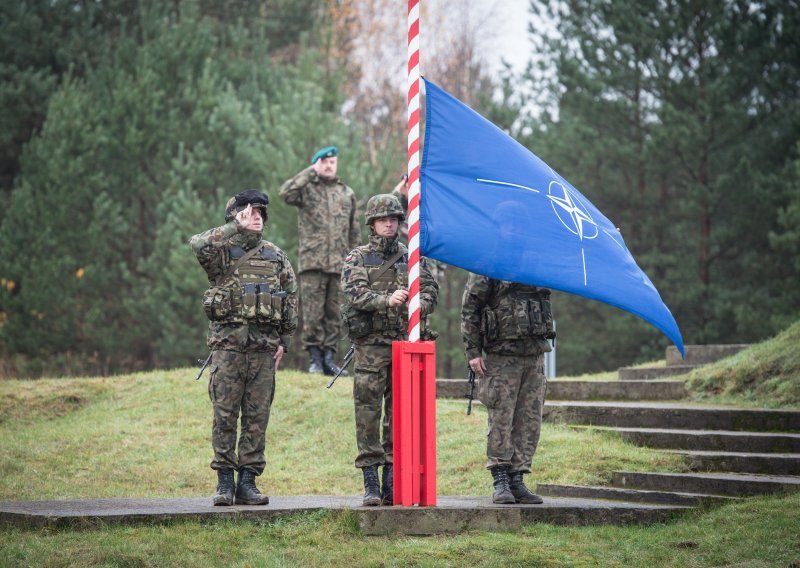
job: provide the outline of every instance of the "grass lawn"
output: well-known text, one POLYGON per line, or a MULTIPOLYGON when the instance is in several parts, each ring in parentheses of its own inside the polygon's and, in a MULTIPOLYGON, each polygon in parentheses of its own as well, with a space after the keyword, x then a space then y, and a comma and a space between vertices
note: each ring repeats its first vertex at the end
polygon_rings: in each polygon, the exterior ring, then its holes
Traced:
MULTIPOLYGON (((717 566, 789 566, 800 560, 800 496, 751 499, 713 510, 693 512, 672 523, 647 527, 594 527, 570 528, 536 524, 515 533, 480 533, 449 537, 391 538, 361 536, 348 512, 304 515, 267 524, 249 521, 175 522, 167 525, 51 530, 0 529, 0 566, 257 566, 320 565, 347 566, 537 565, 556 566, 717 566)), ((195 370, 182 369, 104 378, 86 378, 0 381, 0 500, 196 496, 212 494, 216 477, 210 469, 210 406, 205 383, 192 381, 195 370)), ((329 391, 324 388, 325 379, 298 372, 280 372, 267 443, 267 469, 259 484, 268 495, 361 494, 361 477, 353 465, 355 448, 351 382, 345 378, 329 391)), ((607 484, 612 469, 682 471, 687 467, 679 456, 626 444, 612 434, 589 430, 579 432, 546 423, 534 464, 533 482, 589 484, 607 484)), ((489 495, 491 476, 483 469, 486 414, 480 405, 467 417, 464 401, 440 400, 437 405, 439 495, 489 495)))
POLYGON ((733 356, 695 370, 688 375, 687 385, 693 392, 696 399, 714 403, 729 403, 747 406, 761 406, 775 408, 800 408, 800 322, 797 322, 776 336, 752 346, 733 356))
POLYGON ((624 527, 561 527, 549 525, 530 525, 515 533, 476 533, 444 537, 361 537, 347 512, 303 515, 271 523, 216 521, 207 523, 183 522, 153 526, 113 526, 89 530, 5 530, 0 533, 0 566, 254 566, 457 566, 519 566, 678 567, 731 566, 749 567, 795 567, 800 565, 800 494, 787 497, 752 498, 709 511, 692 511, 676 522, 660 525, 624 527))

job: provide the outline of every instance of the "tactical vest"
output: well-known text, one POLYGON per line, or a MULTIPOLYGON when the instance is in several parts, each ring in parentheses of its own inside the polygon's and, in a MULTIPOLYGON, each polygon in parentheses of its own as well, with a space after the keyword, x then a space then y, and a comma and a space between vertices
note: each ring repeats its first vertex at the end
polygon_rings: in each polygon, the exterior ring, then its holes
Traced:
MULTIPOLYGON (((348 330, 348 336, 352 339, 359 339, 373 333, 380 334, 392 334, 404 333, 407 328, 407 313, 404 307, 390 308, 385 312, 359 310, 346 303, 342 308, 342 315, 348 330)), ((368 274, 371 289, 389 294, 405 286, 407 281, 407 254, 400 257, 393 266, 379 275, 378 274, 385 261, 379 253, 372 251, 364 253, 363 261, 368 274)))
POLYGON ((532 286, 501 282, 489 305, 483 310, 482 317, 483 334, 488 342, 507 340, 514 340, 534 338, 551 339, 555 337, 549 290, 532 286))
MULTIPOLYGON (((255 323, 274 327, 280 332, 282 322, 289 319, 287 312, 289 308, 286 298, 287 293, 281 290, 280 275, 282 260, 279 252, 261 242, 261 250, 240 264, 232 274, 224 274, 204 293, 203 306, 207 317, 213 322, 234 324, 255 323)), ((246 251, 239 247, 228 247, 227 252, 228 260, 227 272, 235 262, 245 256, 246 251)))

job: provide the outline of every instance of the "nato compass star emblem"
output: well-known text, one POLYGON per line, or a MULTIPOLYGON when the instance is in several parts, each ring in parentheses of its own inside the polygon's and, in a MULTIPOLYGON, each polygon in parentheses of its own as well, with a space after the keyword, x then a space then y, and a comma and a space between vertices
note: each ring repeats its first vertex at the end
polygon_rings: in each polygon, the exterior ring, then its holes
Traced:
POLYGON ((599 232, 598 227, 587 208, 582 202, 581 198, 565 186, 557 181, 552 181, 548 188, 548 198, 555 213, 562 225, 573 234, 577 235, 581 243, 581 256, 585 287, 587 283, 585 252, 583 245, 584 239, 589 240, 596 238, 599 232))
MULTIPOLYGON (((594 220, 584 199, 576 192, 558 181, 550 181, 547 197, 556 216, 565 229, 578 237, 581 243, 581 256, 584 280, 584 286, 587 286, 587 276, 585 252, 582 242, 598 238, 599 233, 599 226, 594 220)), ((540 190, 524 185, 503 181, 480 178, 476 178, 478 182, 517 188, 539 194, 540 190)), ((618 246, 628 254, 627 249, 609 231, 603 229, 604 233, 618 246)))
POLYGON ((557 217, 567 230, 578 236, 581 241, 585 239, 595 239, 598 235, 598 227, 587 208, 583 203, 580 197, 559 182, 553 181, 549 185, 547 196, 557 217))

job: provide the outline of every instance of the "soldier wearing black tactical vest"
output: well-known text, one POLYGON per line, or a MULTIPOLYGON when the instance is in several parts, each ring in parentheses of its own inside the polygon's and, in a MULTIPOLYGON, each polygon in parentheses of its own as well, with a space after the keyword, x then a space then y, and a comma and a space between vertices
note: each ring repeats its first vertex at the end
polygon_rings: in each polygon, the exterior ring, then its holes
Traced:
POLYGON ((267 220, 268 196, 258 190, 245 190, 229 200, 226 209, 226 224, 191 237, 191 247, 208 276, 209 286, 203 297, 203 307, 209 319, 208 347, 212 350, 208 388, 213 410, 212 444, 214 456, 210 466, 219 474, 214 505, 266 505, 270 500, 257 489, 255 479, 265 468, 265 436, 275 389, 275 374, 297 326, 297 284, 291 264, 283 251, 272 243, 262 240, 262 229, 267 220), (237 451, 237 423, 241 414, 241 421, 237 451), (238 481, 234 487, 234 471, 238 471, 238 481))
POLYGON ((538 504, 543 500, 530 491, 523 482, 523 475, 531 472, 532 460, 539 440, 546 385, 544 373, 544 353, 552 349, 547 339, 555 338, 549 290, 474 274, 470 274, 462 299, 461 326, 468 366, 480 377, 479 398, 488 410, 487 466, 493 477, 493 502, 501 504, 538 504))
MULTIPOLYGON (((406 217, 398 201, 393 195, 376 195, 367 202, 366 223, 370 228, 369 244, 355 248, 345 259, 341 279, 345 300, 342 310, 349 337, 356 347, 355 356, 354 391, 356 434, 358 450, 355 466, 362 469, 365 489, 363 505, 391 505, 393 500, 392 393, 392 341, 407 339, 408 313, 408 297, 407 284, 408 260, 406 247, 399 241, 398 224, 406 217), (379 484, 377 468, 383 465, 383 482, 379 484), (380 415, 383 406, 383 421, 380 415)), ((433 311, 437 301, 438 287, 425 263, 420 262, 420 305, 423 318, 433 311)))

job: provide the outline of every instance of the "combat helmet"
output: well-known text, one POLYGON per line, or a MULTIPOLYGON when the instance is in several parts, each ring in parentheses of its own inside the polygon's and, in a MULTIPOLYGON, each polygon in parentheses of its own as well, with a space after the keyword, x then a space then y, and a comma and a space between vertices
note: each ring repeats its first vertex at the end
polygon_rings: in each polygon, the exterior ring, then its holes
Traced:
POLYGON ((268 221, 268 209, 269 197, 264 193, 255 189, 247 189, 237 194, 233 197, 229 199, 226 205, 225 221, 228 222, 232 221, 238 213, 246 208, 249 203, 255 209, 261 209, 264 223, 268 221))
POLYGON ((368 200, 365 213, 366 219, 365 224, 369 226, 375 219, 394 216, 398 217, 399 221, 403 221, 406 216, 404 211, 397 197, 391 194, 380 194, 372 197, 368 200))

